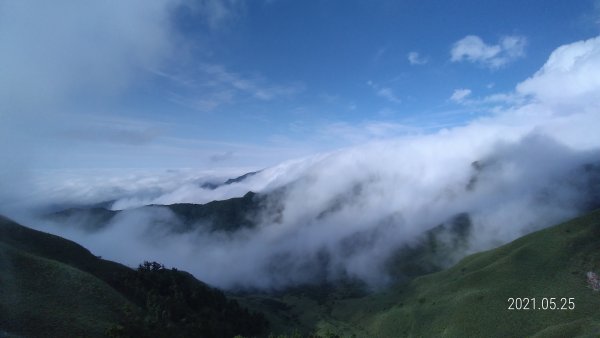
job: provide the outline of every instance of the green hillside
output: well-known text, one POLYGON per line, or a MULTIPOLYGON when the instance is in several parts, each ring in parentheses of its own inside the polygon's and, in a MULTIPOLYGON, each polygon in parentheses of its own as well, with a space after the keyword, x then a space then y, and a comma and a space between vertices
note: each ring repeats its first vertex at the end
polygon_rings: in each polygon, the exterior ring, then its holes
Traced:
MULTIPOLYGON (((98 260, 86 250, 76 244, 54 236, 24 228, 6 219, 0 218, 0 330, 29 337, 42 336, 54 337, 65 336, 84 336, 97 337, 104 336, 106 331, 120 319, 126 306, 136 307, 105 282, 74 266, 90 264, 93 259, 98 260), (75 265, 71 265, 64 263, 70 261, 75 265)), ((111 266, 126 269, 125 267, 107 262, 111 266)), ((97 267, 98 271, 102 270, 102 262, 97 267)))
POLYGON ((103 336, 108 329, 117 322, 128 301, 112 288, 91 275, 56 261, 46 259, 17 250, 4 244, 0 244, 0 309, 0 327, 4 331, 26 336, 50 336, 54 337, 71 335, 78 336, 103 336))
POLYGON ((165 268, 157 263, 145 263, 135 270, 116 263, 100 259, 78 244, 59 237, 27 228, 0 216, 0 336, 51 337, 104 337, 108 335, 118 337, 231 337, 237 334, 253 336, 265 331, 268 325, 263 316, 240 307, 236 301, 229 299, 220 291, 212 288, 185 272, 165 268))
POLYGON ((306 294, 286 294, 275 297, 256 295, 246 298, 246 302, 266 312, 274 324, 274 329, 285 331, 293 327, 300 332, 316 331, 322 334, 337 334, 341 336, 373 337, 600 337, 600 292, 592 290, 588 285, 586 275, 588 271, 600 272, 600 210, 586 216, 528 235, 496 249, 468 256, 450 269, 419 277, 407 284, 394 287, 387 291, 362 297, 348 298, 338 291, 319 299, 306 294), (536 310, 508 310, 509 297, 536 298, 536 310), (555 303, 559 309, 563 304, 568 308, 568 298, 572 298, 575 308, 561 310, 539 309, 543 304, 549 306, 551 296, 556 298, 555 303))

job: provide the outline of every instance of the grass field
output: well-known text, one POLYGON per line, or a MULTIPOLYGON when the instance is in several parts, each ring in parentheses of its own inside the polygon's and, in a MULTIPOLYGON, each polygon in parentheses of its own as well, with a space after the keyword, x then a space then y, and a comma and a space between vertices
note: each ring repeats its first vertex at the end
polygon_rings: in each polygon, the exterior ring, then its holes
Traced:
POLYGON ((596 212, 557 226, 528 235, 497 249, 469 256, 450 269, 415 279, 408 287, 394 289, 387 293, 360 300, 342 302, 334 307, 333 316, 356 324, 371 335, 385 337, 401 336, 478 337, 534 336, 553 337, 600 336, 600 294, 587 286, 586 272, 600 270, 600 212, 596 212), (543 298, 557 298, 557 305, 562 305, 561 298, 573 298, 575 310, 548 310, 540 309, 543 298), (509 297, 536 298, 537 310, 508 310, 509 297), (359 311, 373 307, 374 311, 359 311))
POLYGON ((594 291, 587 284, 586 271, 600 271, 600 210, 583 217, 528 235, 496 249, 468 256, 450 269, 416 278, 410 283, 397 286, 383 292, 355 298, 345 298, 333 293, 320 302, 300 295, 285 295, 273 298, 257 295, 246 300, 268 314, 277 330, 296 330, 307 333, 313 330, 323 335, 334 333, 344 337, 580 337, 600 337, 600 292, 594 291), (573 298, 574 310, 508 310, 509 297, 535 298, 537 307, 541 308, 543 299, 554 297, 558 308, 562 303, 561 298, 573 298))

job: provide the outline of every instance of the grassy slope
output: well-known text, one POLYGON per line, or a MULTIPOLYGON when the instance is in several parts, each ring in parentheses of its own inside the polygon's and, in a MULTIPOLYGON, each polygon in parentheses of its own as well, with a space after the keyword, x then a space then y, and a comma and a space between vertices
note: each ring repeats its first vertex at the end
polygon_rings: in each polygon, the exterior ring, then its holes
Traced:
POLYGON ((107 284, 89 274, 61 263, 25 253, 4 244, 0 244, 0 269, 2 273, 0 280, 0 327, 5 331, 29 337, 44 336, 52 337, 67 336, 81 336, 100 337, 105 336, 106 330, 118 321, 125 306, 131 304, 107 284))
POLYGON ((87 249, 76 243, 58 236, 31 229, 20 225, 10 220, 0 216, 0 242, 22 251, 38 256, 57 261, 87 272, 105 281, 111 281, 116 274, 126 273, 131 270, 129 268, 121 264, 101 259, 94 255, 87 249))
POLYGON ((82 270, 76 267, 87 267, 92 271, 102 274, 127 268, 115 263, 99 260, 83 247, 64 239, 20 226, 9 220, 0 217, 0 294, 0 330, 29 337, 44 336, 52 337, 65 336, 83 336, 98 337, 105 336, 106 330, 119 320, 125 307, 136 307, 105 282, 88 272, 82 270))
POLYGON ((588 215, 523 237, 496 249, 468 256, 450 269, 416 278, 407 285, 393 287, 388 291, 361 297, 348 298, 336 290, 324 298, 303 294, 284 294, 277 297, 256 295, 241 299, 245 304, 266 313, 272 323, 274 331, 283 333, 296 331, 308 333, 314 330, 323 335, 334 333, 347 337, 509 337, 517 336, 550 337, 600 336, 600 292, 596 292, 587 287, 586 271, 600 272, 600 210, 588 215), (574 297, 576 310, 507 310, 509 297, 536 297, 538 307, 543 297, 574 297))
POLYGON ((146 332, 160 329, 164 336, 170 337, 172 332, 179 332, 178 336, 192 337, 206 331, 212 333, 201 336, 232 336, 238 332, 253 332, 264 329, 265 322, 259 314, 251 314, 227 298, 219 291, 211 288, 184 272, 166 269, 144 272, 128 268, 120 264, 100 259, 78 244, 60 237, 27 228, 0 216, 0 337, 15 335, 30 337, 106 337, 107 329, 120 324, 127 325, 120 332, 125 335, 157 337, 156 333, 146 332), (124 314, 126 309, 132 310, 129 317, 124 314), (181 333, 189 329, 191 334, 181 333), (192 330, 197 327, 205 330, 192 330), (174 323, 169 320, 181 320, 174 323), (159 316, 154 316, 158 310, 159 316))
POLYGON ((333 304, 332 318, 354 324, 355 333, 381 337, 411 336, 416 337, 485 337, 532 336, 549 337, 598 336, 600 332, 600 294, 587 287, 585 272, 600 270, 600 210, 563 224, 528 235, 497 249, 469 256, 450 269, 418 278, 405 287, 398 287, 388 292, 360 299, 340 301, 333 304), (575 297, 576 310, 508 310, 508 297, 537 297, 538 306, 542 297, 575 297))

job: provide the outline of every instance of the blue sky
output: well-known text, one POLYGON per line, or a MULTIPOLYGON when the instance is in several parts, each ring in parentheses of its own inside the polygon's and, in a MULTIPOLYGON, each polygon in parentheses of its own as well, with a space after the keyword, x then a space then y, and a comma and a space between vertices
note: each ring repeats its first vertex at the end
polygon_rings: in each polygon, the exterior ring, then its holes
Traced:
POLYGON ((558 46, 598 35, 600 14, 598 1, 383 1, 200 0, 182 3, 174 0, 113 2, 86 4, 64 0, 51 5, 0 1, 0 34, 8 51, 0 59, 0 69, 6 76, 0 82, 0 119, 5 163, 43 168, 106 168, 125 167, 148 168, 190 167, 207 168, 240 166, 260 168, 283 160, 375 140, 439 131, 494 112, 495 107, 514 104, 514 86, 534 74, 558 46))

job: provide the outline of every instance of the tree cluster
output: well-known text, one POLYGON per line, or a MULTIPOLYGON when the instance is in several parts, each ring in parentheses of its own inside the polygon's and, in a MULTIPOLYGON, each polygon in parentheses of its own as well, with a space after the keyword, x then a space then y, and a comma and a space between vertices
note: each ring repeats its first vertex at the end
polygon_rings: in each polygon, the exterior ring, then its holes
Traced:
POLYGON ((238 335, 249 337, 255 336, 265 332, 268 327, 268 322, 262 314, 251 312, 239 305, 237 301, 229 299, 222 292, 207 285, 195 279, 191 274, 175 269, 168 269, 156 262, 145 262, 122 282, 130 299, 141 307, 141 312, 134 309, 127 309, 125 317, 121 324, 111 330, 110 334, 115 337, 232 337, 238 335))

